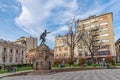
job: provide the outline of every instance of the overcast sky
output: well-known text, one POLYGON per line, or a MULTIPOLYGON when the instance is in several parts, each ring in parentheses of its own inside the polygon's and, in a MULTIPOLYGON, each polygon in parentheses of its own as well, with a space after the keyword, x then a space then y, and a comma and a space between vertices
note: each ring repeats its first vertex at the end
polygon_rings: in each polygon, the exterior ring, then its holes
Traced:
POLYGON ((119 37, 120 39, 120 0, 0 0, 0 38, 4 38, 2 39, 13 41, 17 39, 22 36, 27 36, 25 37, 31 36, 39 38, 39 35, 44 31, 42 30, 46 29, 52 33, 47 36, 47 42, 46 42, 52 49, 54 46, 54 39, 56 35, 61 34, 62 34, 67 31, 66 22, 71 19, 75 16, 80 19, 82 19, 86 18, 91 15, 99 15, 103 13, 113 12, 113 22, 115 38, 116 41, 119 37))

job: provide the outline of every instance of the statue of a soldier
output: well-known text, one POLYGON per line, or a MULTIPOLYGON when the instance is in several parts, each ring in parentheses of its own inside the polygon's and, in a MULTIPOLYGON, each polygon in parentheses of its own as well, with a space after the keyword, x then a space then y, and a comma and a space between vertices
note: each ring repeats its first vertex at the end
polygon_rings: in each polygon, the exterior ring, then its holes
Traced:
POLYGON ((40 36, 40 40, 42 40, 40 45, 41 45, 45 44, 46 38, 44 37, 46 37, 48 33, 51 33, 46 31, 48 30, 44 30, 44 31, 40 36))

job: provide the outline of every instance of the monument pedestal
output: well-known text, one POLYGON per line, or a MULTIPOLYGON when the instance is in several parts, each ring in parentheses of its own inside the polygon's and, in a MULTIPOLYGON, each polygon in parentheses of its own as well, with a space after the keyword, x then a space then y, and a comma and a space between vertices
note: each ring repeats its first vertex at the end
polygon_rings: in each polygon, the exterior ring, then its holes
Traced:
POLYGON ((51 72, 51 68, 50 55, 50 50, 48 46, 44 44, 43 44, 39 46, 38 46, 36 51, 37 55, 37 57, 33 65, 34 71, 31 73, 36 74, 43 74, 50 73, 51 72))

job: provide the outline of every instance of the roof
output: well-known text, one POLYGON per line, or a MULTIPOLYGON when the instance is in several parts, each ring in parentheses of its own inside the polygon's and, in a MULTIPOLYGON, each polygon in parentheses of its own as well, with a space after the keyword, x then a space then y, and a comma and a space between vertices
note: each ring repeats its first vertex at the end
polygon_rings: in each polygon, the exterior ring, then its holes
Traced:
POLYGON ((81 21, 79 22, 84 21, 95 18, 105 15, 111 14, 113 16, 112 12, 108 12, 110 13, 106 13, 96 16, 97 15, 90 16, 87 18, 80 20, 77 21, 81 21))

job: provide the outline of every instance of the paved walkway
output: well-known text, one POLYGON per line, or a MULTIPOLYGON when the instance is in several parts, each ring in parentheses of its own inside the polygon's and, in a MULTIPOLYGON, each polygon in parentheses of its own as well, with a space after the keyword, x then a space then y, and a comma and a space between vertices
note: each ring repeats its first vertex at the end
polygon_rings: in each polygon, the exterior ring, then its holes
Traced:
POLYGON ((79 71, 68 72, 64 72, 48 75, 31 75, 19 76, 5 77, 1 79, 0 80, 120 80, 120 69, 104 69, 102 70, 93 70, 79 71))

